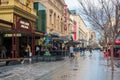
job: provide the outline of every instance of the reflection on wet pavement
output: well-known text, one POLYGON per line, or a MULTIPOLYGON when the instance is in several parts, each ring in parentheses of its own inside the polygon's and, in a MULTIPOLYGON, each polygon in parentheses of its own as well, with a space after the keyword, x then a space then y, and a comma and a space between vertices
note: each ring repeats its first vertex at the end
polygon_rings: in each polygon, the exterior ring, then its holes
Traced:
POLYGON ((49 76, 46 75, 43 79, 38 79, 41 80, 119 80, 120 76, 120 71, 116 72, 115 70, 115 72, 111 72, 111 71, 110 67, 107 66, 104 60, 100 54, 103 54, 97 51, 94 51, 93 55, 91 56, 90 57, 88 51, 84 57, 81 57, 76 60, 71 61, 70 59, 69 63, 64 66, 58 70, 54 73, 51 74, 51 73, 48 74, 49 76))
POLYGON ((93 52, 92 56, 89 56, 89 52, 86 52, 85 56, 80 56, 80 54, 76 60, 70 60, 68 57, 66 60, 53 62, 40 62, 35 64, 25 65, 8 66, 0 68, 0 80, 120 80, 120 68, 115 67, 115 72, 111 72, 111 70, 110 66, 107 66, 107 62, 104 59, 101 52, 99 51, 93 51, 93 52))

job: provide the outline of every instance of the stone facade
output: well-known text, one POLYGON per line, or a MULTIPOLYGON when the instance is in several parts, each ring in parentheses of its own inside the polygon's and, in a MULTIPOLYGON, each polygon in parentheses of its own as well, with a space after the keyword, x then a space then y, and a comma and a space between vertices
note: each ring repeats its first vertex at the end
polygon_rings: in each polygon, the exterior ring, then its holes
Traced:
POLYGON ((69 31, 68 27, 69 21, 68 23, 69 19, 68 21, 69 15, 69 13, 67 14, 68 10, 67 12, 67 8, 66 10, 64 14, 64 10, 65 4, 64 0, 35 0, 35 2, 39 2, 45 6, 46 8, 46 14, 47 12, 46 16, 47 20, 46 25, 46 32, 49 33, 57 33, 61 36, 66 35, 68 35, 69 32, 68 29, 69 31), (64 15, 66 12, 66 14, 67 18, 66 16, 67 23, 66 21, 65 23, 65 16, 64 15), (68 28, 65 30, 64 26, 66 22, 66 27, 68 28))
MULTIPOLYGON (((33 4, 34 0, 1 0, 0 7, 0 19, 7 22, 11 23, 11 25, 7 26, 0 26, 0 32, 2 31, 2 33, 0 33, 2 35, 2 40, 0 41, 4 42, 1 44, 4 45, 7 47, 8 51, 8 52, 11 56, 12 53, 12 57, 19 57, 21 52, 20 47, 29 43, 30 45, 31 43, 32 49, 31 47, 33 54, 34 52, 34 44, 33 46, 35 39, 35 37, 33 41, 33 35, 35 32, 35 23, 37 16, 36 17, 36 12, 33 7, 33 4), (29 38, 32 37, 32 39, 29 38)), ((9 55, 8 57, 10 57, 9 55)))

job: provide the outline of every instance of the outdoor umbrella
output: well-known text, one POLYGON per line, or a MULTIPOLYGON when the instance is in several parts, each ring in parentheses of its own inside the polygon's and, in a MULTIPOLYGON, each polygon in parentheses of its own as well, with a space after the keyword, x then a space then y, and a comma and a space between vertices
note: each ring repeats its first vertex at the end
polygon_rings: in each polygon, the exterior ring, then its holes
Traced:
POLYGON ((76 41, 72 40, 65 43, 67 45, 76 45, 81 44, 80 41, 76 41))
MULTIPOLYGON (((118 45, 120 45, 120 40, 115 40, 115 44, 118 45)), ((112 43, 112 41, 108 42, 109 45, 113 44, 112 43)))

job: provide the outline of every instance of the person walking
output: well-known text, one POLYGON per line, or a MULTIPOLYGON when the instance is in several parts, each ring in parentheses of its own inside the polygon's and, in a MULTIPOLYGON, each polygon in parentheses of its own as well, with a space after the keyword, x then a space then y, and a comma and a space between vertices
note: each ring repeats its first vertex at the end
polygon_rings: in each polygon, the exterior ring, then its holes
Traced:
POLYGON ((2 46, 1 51, 1 58, 6 58, 6 54, 7 50, 5 46, 2 46))
POLYGON ((29 63, 33 62, 32 61, 32 55, 31 48, 29 44, 27 44, 28 53, 29 57, 29 63))
POLYGON ((40 51, 40 49, 38 45, 36 47, 36 54, 37 56, 41 54, 39 53, 40 51))
POLYGON ((90 46, 89 49, 90 55, 88 56, 92 56, 92 48, 90 46))
POLYGON ((77 59, 78 53, 78 48, 75 44, 74 50, 75 54, 74 53, 75 59, 77 59))
POLYGON ((71 59, 74 59, 74 50, 73 52, 74 49, 72 45, 71 45, 69 49, 70 55, 69 55, 71 59))
POLYGON ((81 46, 80 51, 81 56, 85 56, 85 47, 82 47, 81 46))

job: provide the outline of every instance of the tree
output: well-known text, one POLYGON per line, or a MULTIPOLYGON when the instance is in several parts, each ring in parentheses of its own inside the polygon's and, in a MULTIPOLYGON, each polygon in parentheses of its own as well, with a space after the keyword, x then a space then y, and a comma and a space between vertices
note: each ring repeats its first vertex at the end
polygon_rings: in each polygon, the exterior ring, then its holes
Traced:
POLYGON ((108 48, 108 41, 112 41, 112 47, 111 58, 111 62, 112 72, 114 69, 114 60, 113 49, 117 35, 119 31, 119 23, 118 25, 119 21, 118 14, 116 14, 118 9, 120 6, 120 1, 118 0, 78 0, 80 4, 80 12, 91 25, 102 37, 104 37, 103 41, 104 39, 106 41, 104 41, 106 44, 105 46, 107 50, 108 48))

